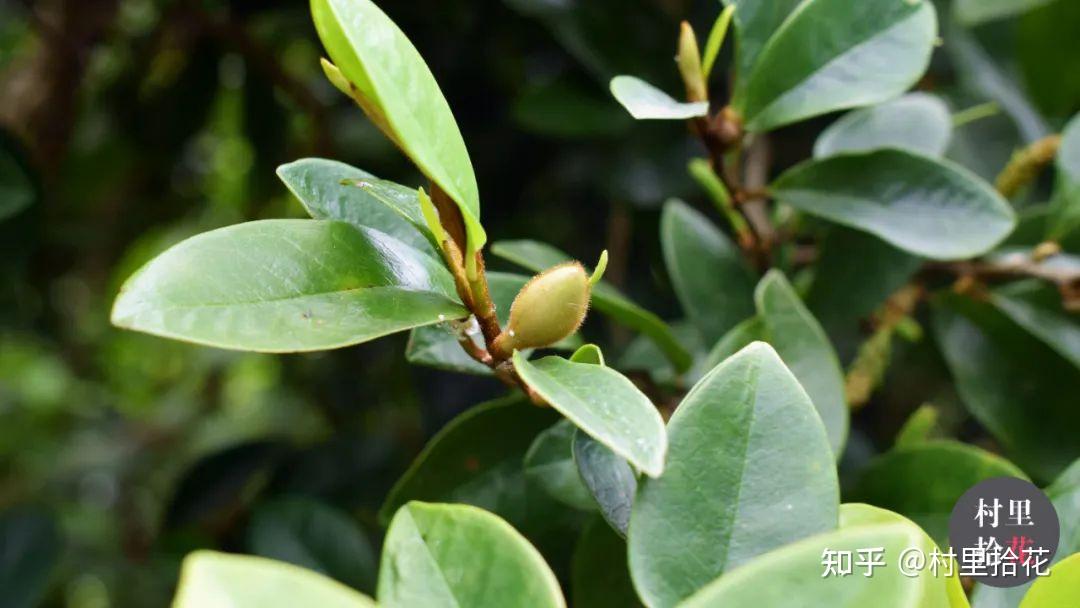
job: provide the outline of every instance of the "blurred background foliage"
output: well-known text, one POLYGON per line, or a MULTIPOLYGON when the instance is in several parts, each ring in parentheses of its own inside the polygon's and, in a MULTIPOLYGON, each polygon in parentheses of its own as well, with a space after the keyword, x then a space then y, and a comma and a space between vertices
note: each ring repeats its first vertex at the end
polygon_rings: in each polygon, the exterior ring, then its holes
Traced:
MULTIPOLYGON (((374 554, 381 533, 376 514, 387 492, 432 434, 463 409, 502 393, 496 381, 408 366, 404 360, 406 334, 330 353, 278 357, 217 351, 113 329, 106 319, 120 281, 153 255, 193 233, 256 218, 303 216, 273 172, 277 165, 306 155, 336 158, 406 185, 422 183, 403 158, 323 77, 317 63, 321 53, 305 2, 236 0, 4 0, 0 7, 0 326, 0 590, 0 606, 162 606, 169 600, 181 556, 197 546, 260 553, 311 563, 334 576, 336 555, 298 555, 295 535, 332 535, 354 561, 374 554)), ((686 162, 701 152, 682 127, 663 122, 634 124, 606 91, 612 75, 633 72, 670 91, 679 88, 672 60, 678 21, 685 18, 705 33, 718 9, 716 0, 389 0, 380 4, 411 38, 431 65, 461 125, 480 181, 487 229, 496 239, 538 238, 589 261, 605 246, 613 253, 607 278, 666 319, 678 316, 657 240, 660 202, 680 195, 711 215, 711 207, 686 173, 686 162)), ((993 100, 1000 111, 956 130, 950 155, 991 179, 1020 145, 1057 130, 1080 106, 1080 2, 1055 0, 1022 15, 966 29, 949 22, 947 4, 939 5, 944 42, 920 88, 944 96, 955 112, 993 100)), ((844 468, 851 473, 888 445, 901 422, 924 401, 938 405, 947 432, 988 448, 994 445, 961 408, 937 347, 928 339, 898 342, 884 386, 856 416, 844 468)), ((774 173, 810 155, 815 136, 834 116, 781 130, 770 137, 774 173)), ((829 322, 827 300, 816 307, 846 363, 867 329, 829 322)), ((593 317, 585 334, 616 354, 630 347, 632 336, 593 317)), ((1029 192, 1031 201, 1047 200, 1050 184, 1041 182, 1029 192)), ((370 592, 372 578, 345 581, 370 592)), ((841 254, 858 255, 857 234, 841 254)))

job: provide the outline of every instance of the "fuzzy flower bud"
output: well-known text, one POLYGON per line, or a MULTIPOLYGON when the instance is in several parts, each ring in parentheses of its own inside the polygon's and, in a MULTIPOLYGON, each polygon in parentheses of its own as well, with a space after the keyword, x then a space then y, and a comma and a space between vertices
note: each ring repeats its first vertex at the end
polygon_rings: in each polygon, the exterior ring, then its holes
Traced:
POLYGON ((517 350, 548 346, 574 333, 585 319, 589 303, 592 283, 583 266, 577 262, 568 262, 551 268, 535 276, 520 291, 512 304, 508 325, 494 342, 494 349, 505 355, 517 350))

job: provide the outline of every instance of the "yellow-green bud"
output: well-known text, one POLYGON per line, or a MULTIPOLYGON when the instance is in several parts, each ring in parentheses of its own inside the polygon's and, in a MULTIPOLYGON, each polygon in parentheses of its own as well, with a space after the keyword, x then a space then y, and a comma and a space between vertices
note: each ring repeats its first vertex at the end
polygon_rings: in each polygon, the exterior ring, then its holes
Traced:
POLYGON ((508 325, 496 339, 493 345, 494 349, 505 356, 516 350, 545 347, 565 338, 577 331, 587 314, 591 290, 590 277, 579 262, 568 262, 551 268, 535 276, 519 292, 512 305, 508 325))
POLYGON ((689 23, 682 21, 678 49, 678 53, 676 59, 681 75, 686 87, 688 101, 693 102, 708 101, 708 96, 706 83, 703 74, 700 51, 695 33, 689 23))

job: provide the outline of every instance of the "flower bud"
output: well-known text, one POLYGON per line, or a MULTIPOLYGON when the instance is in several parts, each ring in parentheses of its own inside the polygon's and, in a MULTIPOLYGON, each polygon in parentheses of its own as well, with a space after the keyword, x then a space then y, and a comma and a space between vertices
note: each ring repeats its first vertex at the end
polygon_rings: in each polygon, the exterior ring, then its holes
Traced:
POLYGON ((551 268, 537 275, 522 288, 513 302, 507 327, 495 340, 493 348, 505 356, 517 350, 548 346, 574 333, 584 321, 588 308, 591 290, 590 277, 579 262, 568 262, 551 268))

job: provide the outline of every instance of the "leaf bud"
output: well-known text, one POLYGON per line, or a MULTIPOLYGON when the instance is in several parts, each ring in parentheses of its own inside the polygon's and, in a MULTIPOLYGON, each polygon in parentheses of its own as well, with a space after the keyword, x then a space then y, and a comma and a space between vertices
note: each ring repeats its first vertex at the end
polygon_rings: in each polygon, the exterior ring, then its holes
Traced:
POLYGON ((688 101, 693 102, 708 101, 707 87, 703 74, 700 51, 695 33, 689 23, 682 21, 681 26, 678 49, 678 53, 676 59, 681 75, 686 87, 688 101))

